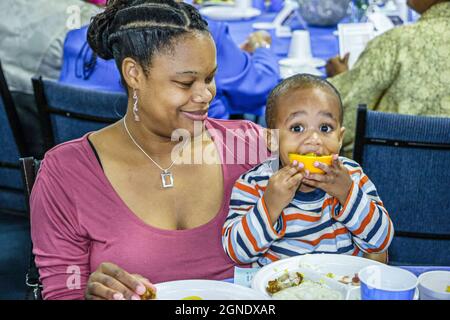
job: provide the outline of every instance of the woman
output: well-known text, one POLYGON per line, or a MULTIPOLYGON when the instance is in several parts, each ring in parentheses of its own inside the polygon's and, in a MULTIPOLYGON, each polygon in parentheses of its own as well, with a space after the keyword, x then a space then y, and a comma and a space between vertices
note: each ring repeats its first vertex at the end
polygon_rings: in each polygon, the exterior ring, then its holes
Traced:
POLYGON ((344 148, 347 156, 351 156, 356 122, 356 109, 359 104, 367 104, 368 108, 380 111, 419 115, 450 116, 450 51, 450 0, 409 0, 408 5, 414 10, 422 15, 417 23, 392 29, 371 41, 353 68, 349 70, 346 62, 348 56, 342 60, 338 56, 328 62, 327 69, 330 80, 338 89, 342 96, 346 115, 344 125, 347 129, 347 133, 344 139, 344 148))
POLYGON ((88 43, 100 57, 106 59, 114 58, 118 66, 129 96, 126 116, 118 122, 104 129, 55 147, 47 153, 41 167, 31 198, 32 236, 36 261, 44 288, 44 299, 138 299, 153 282, 192 278, 223 279, 232 277, 234 264, 225 254, 221 244, 221 228, 226 217, 232 186, 238 176, 265 158, 244 157, 236 152, 235 141, 241 141, 248 150, 260 143, 257 126, 245 121, 223 121, 207 119, 208 106, 215 94, 214 75, 217 69, 215 45, 205 22, 191 5, 170 1, 137 0, 131 1, 117 0, 109 3, 105 11, 93 19, 88 31, 88 43), (182 164, 180 159, 197 159, 198 154, 206 156, 208 161, 197 161, 193 164, 182 164), (172 141, 172 134, 176 129, 183 134, 194 138, 172 141), (222 137, 226 135, 234 146, 226 145, 222 137))

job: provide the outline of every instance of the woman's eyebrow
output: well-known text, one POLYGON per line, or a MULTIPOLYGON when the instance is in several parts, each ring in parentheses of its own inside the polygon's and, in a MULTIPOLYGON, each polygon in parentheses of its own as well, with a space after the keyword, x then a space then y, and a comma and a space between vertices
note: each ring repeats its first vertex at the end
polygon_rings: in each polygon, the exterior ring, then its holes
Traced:
POLYGON ((176 72, 177 75, 196 75, 199 73, 195 71, 183 71, 181 72, 176 72))
MULTIPOLYGON (((196 71, 179 71, 181 72, 176 72, 177 75, 197 75, 200 73, 196 71)), ((218 67, 217 65, 210 73, 211 74, 215 73, 217 71, 218 67)))

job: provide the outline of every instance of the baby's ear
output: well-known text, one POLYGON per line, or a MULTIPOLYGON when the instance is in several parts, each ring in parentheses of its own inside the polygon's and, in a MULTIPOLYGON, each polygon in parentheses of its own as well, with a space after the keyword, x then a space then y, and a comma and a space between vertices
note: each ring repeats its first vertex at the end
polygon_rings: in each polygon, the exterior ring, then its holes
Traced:
POLYGON ((279 149, 279 129, 272 129, 264 128, 264 135, 266 142, 267 148, 272 154, 277 153, 278 153, 279 149))
POLYGON ((345 127, 341 127, 339 135, 339 138, 340 148, 342 148, 342 145, 344 140, 345 132, 346 128, 345 127))

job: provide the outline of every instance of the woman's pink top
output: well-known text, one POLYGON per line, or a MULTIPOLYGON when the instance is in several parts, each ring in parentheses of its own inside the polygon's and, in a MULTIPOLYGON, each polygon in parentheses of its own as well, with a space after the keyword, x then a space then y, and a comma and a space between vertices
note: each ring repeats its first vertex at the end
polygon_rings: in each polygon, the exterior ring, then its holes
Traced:
POLYGON ((45 299, 83 299, 88 277, 103 262, 112 262, 129 272, 143 275, 154 283, 183 279, 209 279, 222 280, 233 276, 234 262, 228 258, 222 247, 221 230, 227 216, 231 191, 234 183, 240 175, 255 166, 255 153, 259 162, 266 159, 262 129, 251 122, 208 119, 205 124, 221 155, 224 186, 224 196, 220 210, 212 220, 196 228, 183 230, 163 230, 146 224, 130 210, 115 191, 105 175, 87 138, 88 134, 81 138, 58 145, 47 153, 42 163, 31 197, 31 217, 32 237, 36 262, 44 288, 43 293, 45 299))

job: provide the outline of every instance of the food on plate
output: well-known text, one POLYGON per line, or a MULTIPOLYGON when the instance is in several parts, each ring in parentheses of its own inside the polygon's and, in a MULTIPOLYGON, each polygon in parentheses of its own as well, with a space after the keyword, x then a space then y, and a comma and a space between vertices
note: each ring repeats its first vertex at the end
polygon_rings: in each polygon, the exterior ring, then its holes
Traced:
POLYGON ((448 285, 446 289, 447 290, 445 291, 450 293, 450 285, 448 285))
POLYGON ((300 268, 304 268, 312 270, 321 274, 326 277, 334 280, 347 285, 350 284, 354 286, 360 286, 360 280, 357 273, 356 272, 353 276, 349 275, 338 275, 332 272, 325 271, 321 271, 319 267, 316 265, 307 264, 303 263, 300 263, 299 266, 300 268))
POLYGON ((359 286, 360 284, 360 280, 357 273, 352 278, 349 276, 345 276, 341 277, 338 281, 345 284, 351 284, 355 286, 359 286))
POLYGON ((291 163, 295 160, 304 164, 304 170, 307 170, 312 173, 324 174, 324 171, 319 168, 316 168, 314 165, 315 161, 320 162, 329 166, 331 166, 332 162, 332 157, 331 155, 321 156, 314 153, 308 153, 304 155, 299 154, 295 153, 289 153, 288 156, 291 163))
POLYGON ((338 291, 332 289, 323 283, 305 280, 298 286, 287 288, 280 291, 272 295, 272 298, 278 300, 342 300, 343 298, 342 294, 338 291))
POLYGON ((142 295, 140 296, 141 298, 141 300, 149 300, 156 299, 156 292, 155 292, 151 289, 150 288, 146 288, 146 292, 142 295))
POLYGON ((203 298, 193 295, 195 296, 188 296, 181 299, 182 300, 203 300, 203 298))
POLYGON ((279 277, 269 281, 266 290, 272 297, 273 299, 282 300, 340 300, 343 298, 341 293, 332 289, 325 284, 320 282, 313 281, 306 279, 302 273, 284 271, 286 272, 279 277))
POLYGON ((276 279, 269 281, 267 286, 266 289, 268 293, 273 294, 290 287, 297 286, 301 284, 304 278, 302 274, 298 272, 293 273, 295 272, 290 273, 286 271, 285 273, 276 279))

